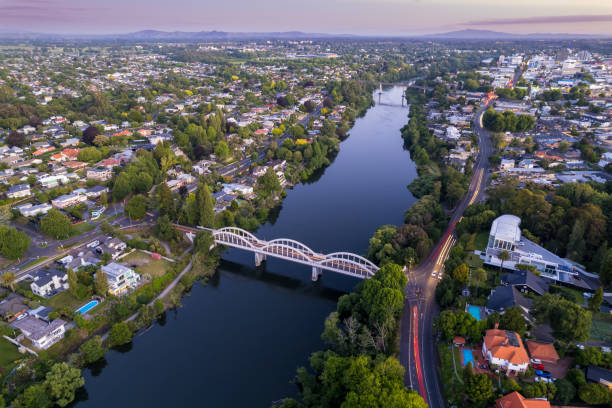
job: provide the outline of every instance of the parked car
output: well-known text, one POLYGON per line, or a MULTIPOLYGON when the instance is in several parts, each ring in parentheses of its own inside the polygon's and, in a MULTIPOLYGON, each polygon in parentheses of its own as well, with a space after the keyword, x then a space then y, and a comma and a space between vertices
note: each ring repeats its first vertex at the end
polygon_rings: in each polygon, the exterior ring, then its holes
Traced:
POLYGON ((91 242, 86 245, 89 248, 94 248, 100 245, 100 242, 97 240, 91 242))
POLYGON ((536 370, 535 372, 537 376, 543 377, 545 378, 549 378, 551 377, 551 373, 547 371, 540 370, 536 370))
POLYGON ((545 370, 545 367, 541 364, 532 364, 533 368, 536 370, 545 370))

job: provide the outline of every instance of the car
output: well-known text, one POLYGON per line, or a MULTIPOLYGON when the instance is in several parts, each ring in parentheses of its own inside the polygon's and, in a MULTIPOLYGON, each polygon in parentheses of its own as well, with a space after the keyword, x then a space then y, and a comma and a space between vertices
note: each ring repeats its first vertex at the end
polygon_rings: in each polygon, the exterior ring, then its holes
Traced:
POLYGON ((436 275, 436 273, 435 269, 432 273, 432 277, 435 277, 436 275))
POLYGON ((601 349, 603 353, 608 353, 612 352, 612 349, 610 347, 602 346, 601 349))
POLYGON ((97 240, 91 242, 86 245, 89 248, 94 248, 100 245, 100 242, 97 240))
POLYGON ((536 370, 545 370, 545 367, 541 364, 532 364, 532 367, 536 370))
POLYGON ((538 376, 546 378, 550 378, 551 377, 551 373, 547 371, 539 370, 535 370, 535 374, 538 376))
POLYGON ((577 348, 581 350, 585 350, 585 346, 581 344, 577 344, 577 348))

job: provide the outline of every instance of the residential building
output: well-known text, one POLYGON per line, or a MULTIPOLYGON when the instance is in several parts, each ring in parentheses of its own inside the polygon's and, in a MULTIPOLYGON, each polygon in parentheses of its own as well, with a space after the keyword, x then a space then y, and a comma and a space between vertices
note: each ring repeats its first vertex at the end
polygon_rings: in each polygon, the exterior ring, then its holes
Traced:
POLYGON ((605 386, 612 391, 612 371, 600 367, 590 366, 587 368, 586 379, 592 382, 601 384, 605 386))
POLYGON ((510 259, 503 263, 503 267, 512 270, 517 270, 520 264, 532 265, 539 271, 542 277, 561 282, 572 283, 573 277, 579 274, 580 269, 569 261, 561 258, 533 242, 521 236, 521 231, 520 227, 521 219, 517 216, 505 214, 499 217, 492 222, 488 243, 483 259, 484 263, 499 267, 502 262, 498 255, 504 250, 509 253, 510 259))
POLYGON ((27 316, 27 317, 17 321, 12 324, 14 327, 19 329, 32 343, 35 348, 43 350, 48 348, 59 341, 64 337, 66 321, 60 319, 54 319, 51 323, 47 323, 33 316, 27 316))
POLYGON ((550 403, 546 399, 542 398, 528 399, 524 397, 516 391, 504 396, 496 401, 496 408, 551 408, 550 403))
POLYGON ((112 238, 103 244, 99 246, 95 249, 98 254, 109 253, 112 259, 115 259, 126 249, 127 245, 122 241, 117 238, 112 238))
POLYGON ((53 206, 61 209, 74 206, 81 203, 85 202, 88 198, 84 195, 78 194, 66 194, 60 196, 50 201, 53 206))
POLYGON ((527 370, 529 363, 529 358, 526 350, 519 335, 515 332, 496 329, 491 329, 486 331, 483 343, 482 350, 483 355, 489 362, 493 366, 499 367, 501 370, 505 370, 507 375, 515 375, 519 373, 523 373, 527 370))
POLYGON ((98 168, 90 169, 88 170, 86 175, 88 179, 91 179, 101 181, 106 181, 112 178, 113 174, 113 170, 107 167, 102 167, 104 168, 98 168))
POLYGON ((527 340, 526 343, 528 351, 532 361, 539 362, 543 362, 557 364, 559 356, 553 344, 534 341, 532 340, 527 340))
POLYGON ((139 275, 131 269, 123 265, 113 262, 101 267, 101 272, 107 275, 109 286, 109 294, 117 296, 124 294, 131 289, 135 288, 140 279, 140 275, 139 275))
POLYGON ((30 285, 32 292, 37 295, 43 297, 48 297, 69 288, 69 285, 67 281, 67 276, 66 272, 56 270, 42 269, 31 275, 33 281, 30 285))
POLYGON ((50 204, 44 203, 36 205, 32 205, 31 202, 17 207, 17 208, 24 217, 31 217, 36 216, 41 214, 45 214, 52 208, 53 208, 50 204))
POLYGON ((14 185, 10 187, 9 188, 6 194, 7 198, 16 198, 27 197, 31 195, 30 186, 29 184, 20 184, 18 185, 14 185))
POLYGON ((86 190, 85 195, 89 198, 96 198, 100 197, 102 193, 108 193, 109 191, 108 187, 96 185, 86 190))
POLYGON ((549 288, 549 284, 545 282, 542 278, 527 270, 521 270, 506 274, 501 277, 501 284, 503 285, 516 287, 520 292, 542 295, 548 292, 549 288))
POLYGON ((28 308, 25 304, 26 299, 22 296, 15 293, 10 293, 4 300, 0 301, 0 317, 8 322, 12 322, 18 317, 26 312, 28 308))
POLYGON ((64 184, 68 183, 68 177, 64 175, 50 175, 42 177, 38 180, 43 188, 52 188, 57 187, 60 183, 64 184))
POLYGON ((510 285, 508 286, 496 286, 491 292, 487 300, 485 308, 488 315, 494 312, 502 314, 510 307, 519 306, 527 317, 532 304, 532 300, 525 297, 521 294, 517 287, 510 285))

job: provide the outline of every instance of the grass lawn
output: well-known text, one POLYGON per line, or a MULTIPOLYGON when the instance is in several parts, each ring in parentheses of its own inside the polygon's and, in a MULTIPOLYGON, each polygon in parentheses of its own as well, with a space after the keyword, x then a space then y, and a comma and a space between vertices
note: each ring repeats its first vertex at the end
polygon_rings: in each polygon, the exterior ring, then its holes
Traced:
POLYGON ((67 290, 66 290, 48 299, 49 306, 56 310, 60 308, 67 308, 71 310, 75 310, 79 307, 86 303, 86 300, 80 300, 75 297, 67 290))
POLYGON ((477 234, 474 240, 474 248, 477 250, 483 251, 485 250, 488 243, 489 233, 485 231, 477 234))
POLYGON ((16 346, 7 340, 0 336, 0 368, 7 368, 10 370, 14 361, 26 357, 19 353, 16 346))
POLYGON ((83 222, 73 227, 73 232, 70 236, 76 236, 92 230, 95 229, 95 226, 87 222, 83 222))
POLYGON ((467 265, 472 268, 479 268, 483 266, 483 262, 481 258, 477 255, 473 253, 469 253, 466 257, 465 261, 466 265, 467 265))
POLYGON ((24 269, 32 266, 44 261, 45 260, 49 258, 48 256, 43 256, 33 260, 23 267, 24 269))
MULTIPOLYGON (((459 381, 455 373, 455 369, 453 365, 453 354, 455 354, 455 350, 451 351, 448 344, 438 344, 438 350, 440 357, 441 364, 440 371, 440 378, 444 393, 445 398, 451 403, 459 403, 457 396, 461 394, 463 386, 459 381)), ((457 360, 458 356, 456 354, 455 358, 456 358, 455 362, 458 366, 457 371, 460 372, 460 359, 457 360)), ((456 348, 452 347, 450 348, 454 349, 456 348)), ((456 352, 458 353, 458 348, 456 352)))
POLYGON ((612 315, 598 312, 600 313, 594 313, 592 317, 592 323, 590 335, 590 340, 597 341, 609 341, 612 337, 612 315))
POLYGON ((163 259, 155 260, 150 255, 140 251, 135 251, 120 260, 129 266, 134 265, 138 265, 135 269, 137 273, 150 275, 152 278, 164 275, 170 267, 170 262, 163 259))

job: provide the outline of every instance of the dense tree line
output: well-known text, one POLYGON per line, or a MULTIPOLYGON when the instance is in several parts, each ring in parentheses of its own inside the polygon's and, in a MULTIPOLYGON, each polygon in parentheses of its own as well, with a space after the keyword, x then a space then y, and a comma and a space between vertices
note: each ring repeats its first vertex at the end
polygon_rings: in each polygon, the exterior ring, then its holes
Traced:
POLYGON ((0 254, 6 258, 11 259, 15 259, 22 258, 24 253, 30 248, 30 237, 24 232, 8 226, 0 225, 0 254))
POLYGON ((525 114, 515 115, 512 111, 496 112, 493 108, 489 108, 485 112, 482 119, 484 127, 494 132, 524 132, 533 128, 535 120, 531 115, 525 114))
POLYGON ((310 358, 310 369, 299 368, 296 380, 301 390, 297 399, 286 399, 279 407, 283 408, 298 407, 382 407, 425 408, 426 404, 417 393, 406 388, 403 381, 404 369, 392 355, 396 352, 396 341, 398 322, 403 307, 404 297, 403 290, 406 283, 406 278, 399 265, 387 264, 376 273, 373 278, 360 282, 353 292, 340 298, 338 302, 337 310, 328 317, 322 337, 329 346, 329 350, 314 352, 310 358))

